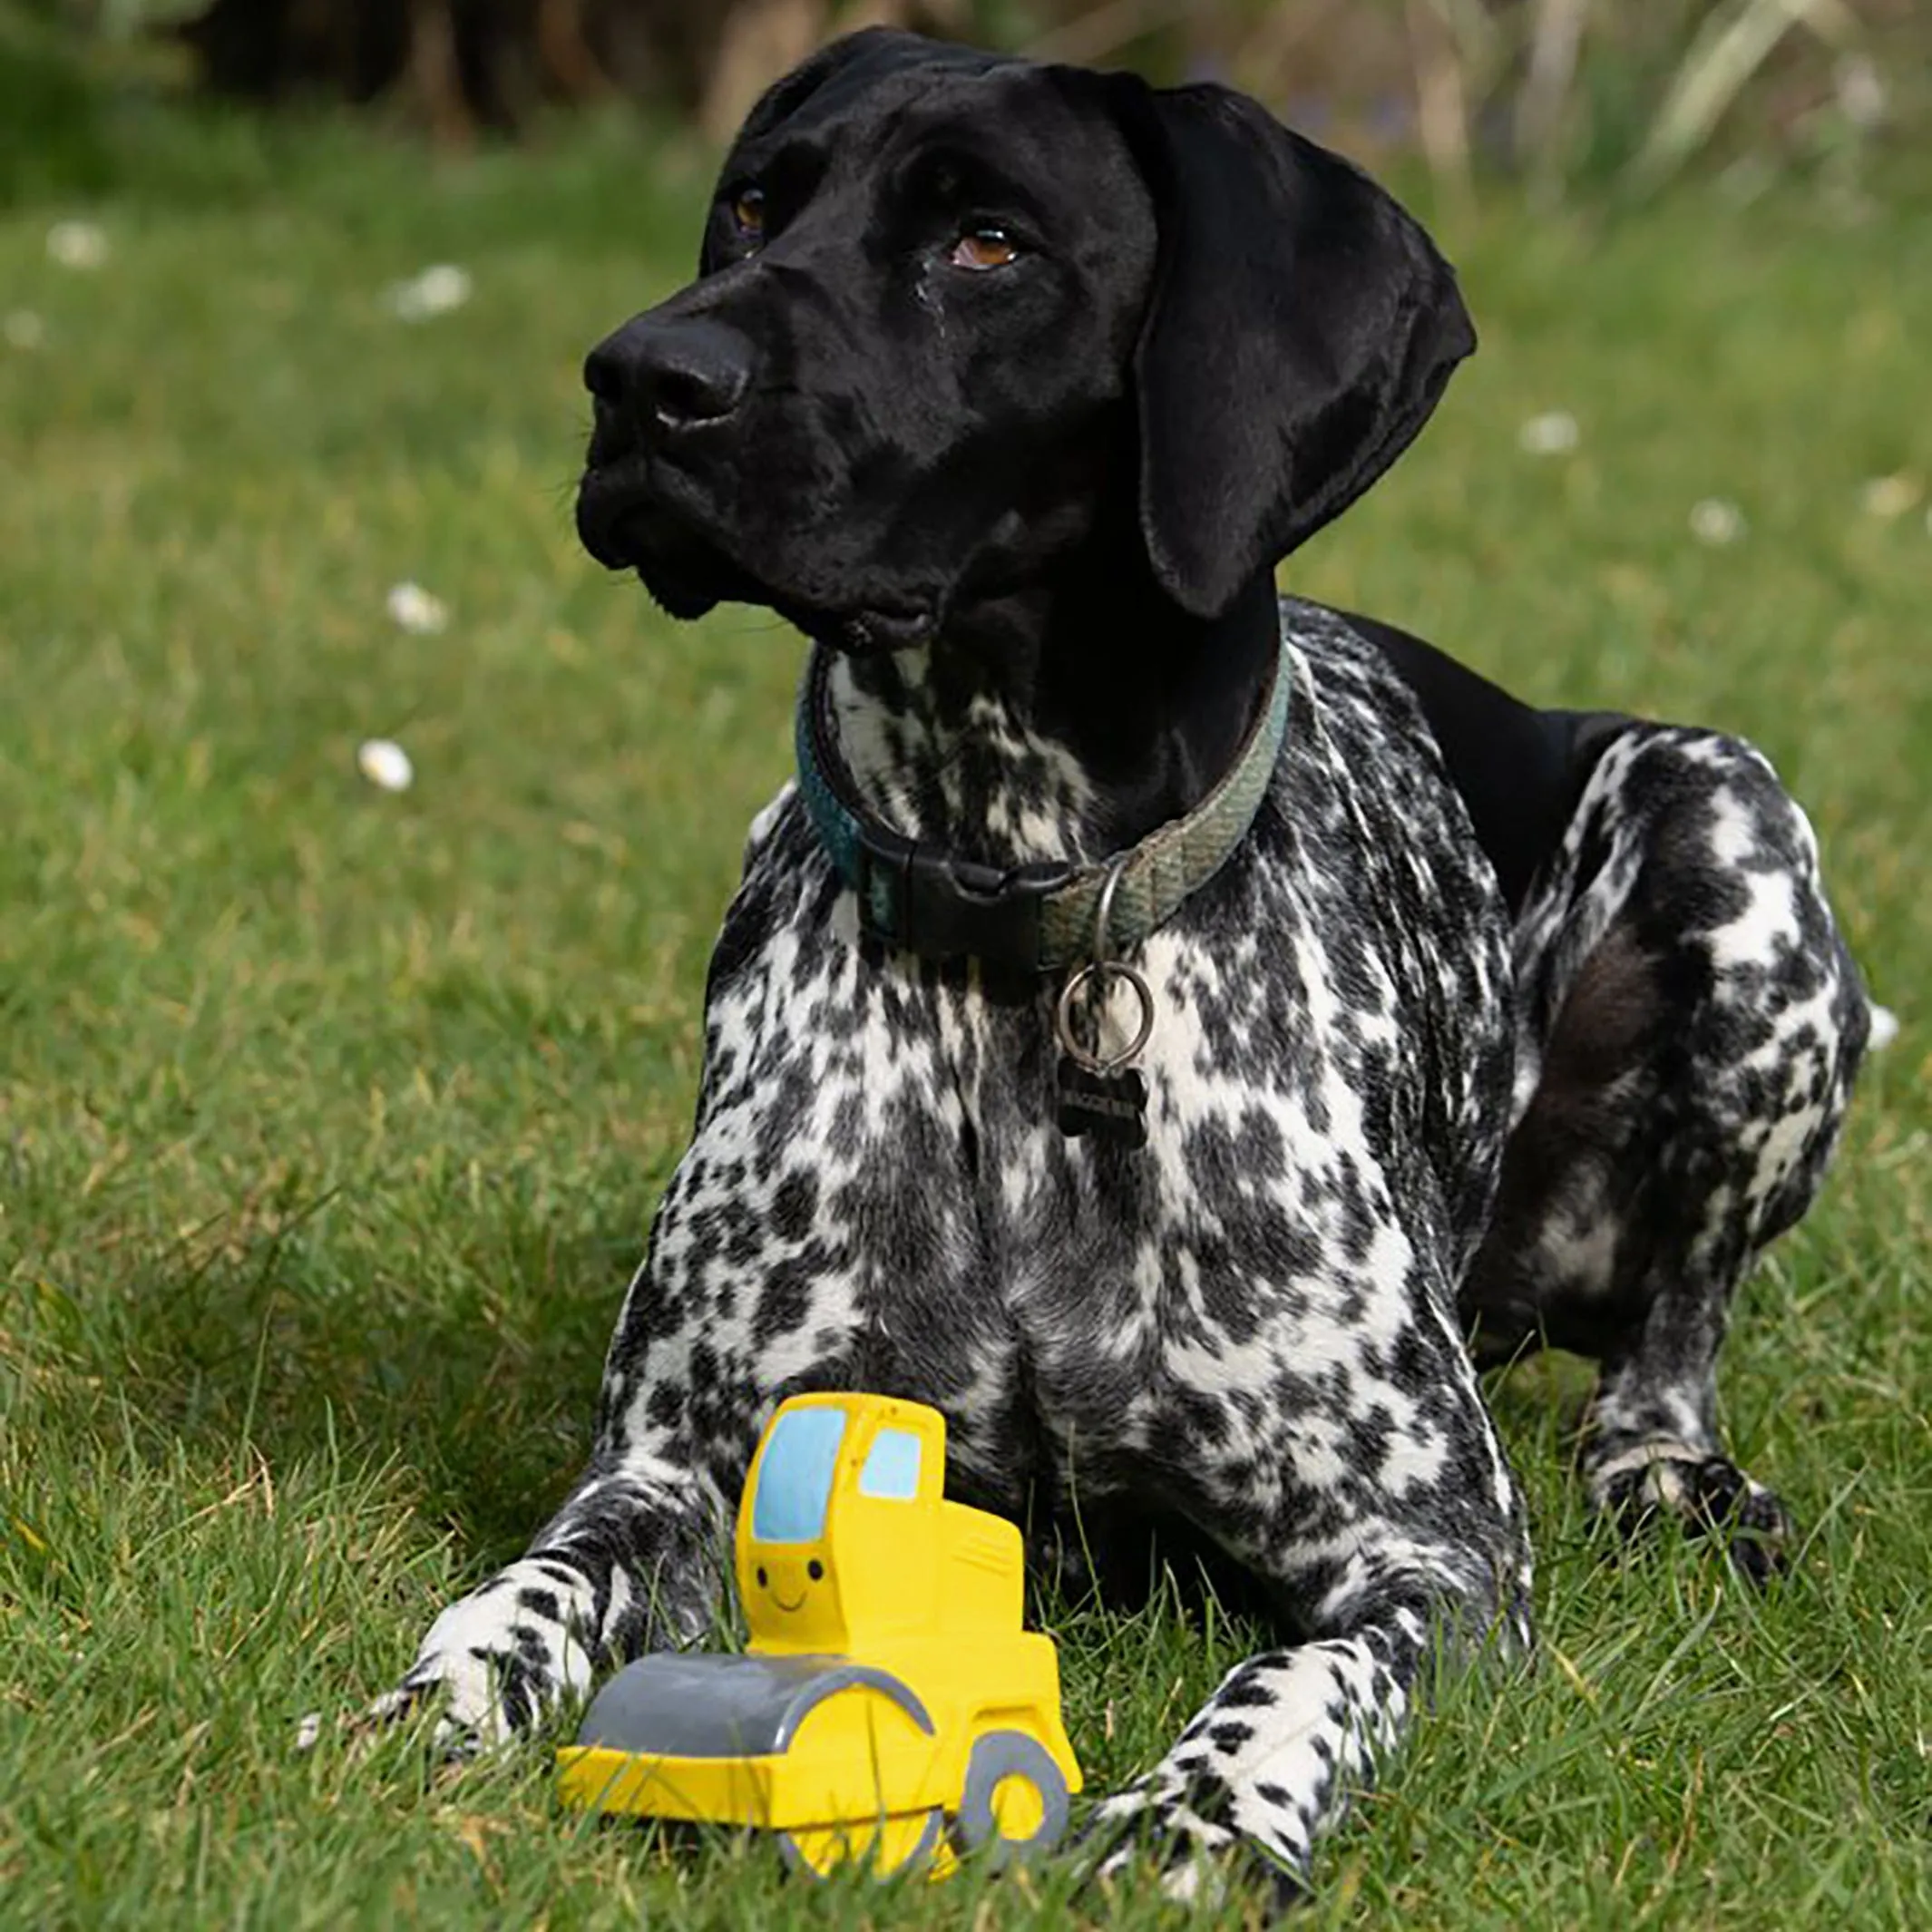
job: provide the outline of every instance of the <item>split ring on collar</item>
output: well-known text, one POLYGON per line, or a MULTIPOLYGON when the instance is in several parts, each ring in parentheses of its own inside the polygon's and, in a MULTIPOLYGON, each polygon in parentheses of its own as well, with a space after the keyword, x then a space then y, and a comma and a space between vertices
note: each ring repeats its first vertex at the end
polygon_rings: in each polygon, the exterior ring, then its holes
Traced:
POLYGON ((1150 1039, 1155 1018, 1155 1000, 1147 981, 1136 968, 1110 955, 1108 932, 1114 899, 1126 867, 1124 859, 1117 859, 1107 868, 1097 901, 1091 959, 1068 976, 1055 1009, 1055 1030, 1062 1049, 1088 1072, 1100 1076, 1110 1075, 1137 1059, 1150 1039), (1105 1019, 1107 991, 1115 981, 1124 981, 1132 988, 1139 1007, 1137 1024, 1127 1046, 1110 1056, 1088 1049, 1077 1039, 1072 1023, 1081 990, 1092 984, 1101 990, 1096 1013, 1096 1047, 1105 1019))

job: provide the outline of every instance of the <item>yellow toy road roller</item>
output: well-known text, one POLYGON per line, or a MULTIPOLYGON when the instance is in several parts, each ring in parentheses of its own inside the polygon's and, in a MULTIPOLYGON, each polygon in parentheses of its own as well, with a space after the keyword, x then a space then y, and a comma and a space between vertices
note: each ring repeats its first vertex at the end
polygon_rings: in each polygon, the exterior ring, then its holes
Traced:
POLYGON ((617 1673, 590 1704, 575 1745, 560 1752, 561 1791, 569 1802, 604 1810, 776 1830, 789 1861, 822 1876, 846 1860, 868 1860, 878 1874, 913 1870, 942 1877, 968 1851, 998 1865, 1039 1855, 1059 1839, 1082 1777, 1062 1725, 1056 1652, 1049 1636, 1022 1629, 1022 1539, 1013 1524, 944 1498, 944 1420, 931 1407, 866 1393, 798 1396, 778 1408, 756 1449, 740 1506, 735 1544, 737 1578, 751 1635, 746 1654, 692 1653, 648 1655, 617 1673))

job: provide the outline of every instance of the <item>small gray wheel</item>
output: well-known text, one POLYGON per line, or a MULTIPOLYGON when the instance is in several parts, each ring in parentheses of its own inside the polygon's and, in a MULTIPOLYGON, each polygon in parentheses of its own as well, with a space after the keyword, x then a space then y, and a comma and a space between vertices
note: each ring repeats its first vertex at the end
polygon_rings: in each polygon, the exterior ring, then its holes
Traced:
POLYGON ((992 1869, 1029 1860, 1049 1850, 1063 1834, 1069 1816, 1069 1795, 1064 1777, 1048 1751, 1036 1739, 1014 1730, 985 1733, 972 1746, 955 1821, 955 1835, 962 1849, 979 1852, 992 1869))

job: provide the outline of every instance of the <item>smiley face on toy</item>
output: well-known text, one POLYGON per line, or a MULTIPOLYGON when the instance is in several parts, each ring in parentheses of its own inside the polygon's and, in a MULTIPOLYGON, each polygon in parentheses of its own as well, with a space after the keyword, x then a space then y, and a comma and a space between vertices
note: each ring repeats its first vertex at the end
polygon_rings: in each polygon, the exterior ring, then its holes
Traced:
POLYGON ((768 1591, 771 1603, 782 1613, 791 1615, 804 1611, 808 1605, 810 1585, 823 1580, 825 1576, 823 1561, 815 1556, 806 1560, 803 1583, 796 1576, 797 1566, 772 1556, 756 1567, 755 1581, 759 1590, 768 1591), (795 1597, 790 1595, 787 1585, 796 1588, 795 1597))
POLYGON ((789 1620, 812 1616, 815 1598, 833 1587, 823 1554, 804 1555, 777 1547, 760 1547, 751 1580, 753 1587, 751 1595, 789 1620))

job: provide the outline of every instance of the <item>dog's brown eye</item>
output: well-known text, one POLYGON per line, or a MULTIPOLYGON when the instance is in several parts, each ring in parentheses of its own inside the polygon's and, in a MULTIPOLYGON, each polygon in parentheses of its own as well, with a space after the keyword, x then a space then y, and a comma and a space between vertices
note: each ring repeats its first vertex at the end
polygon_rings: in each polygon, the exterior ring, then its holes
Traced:
POLYGON ((762 237, 765 220, 765 197, 762 190, 755 187, 748 187, 739 190, 732 201, 731 210, 734 220, 741 234, 754 238, 762 237))
POLYGON ((984 226, 961 235, 953 246, 948 259, 953 266, 975 271, 994 269, 1011 264, 1020 250, 1007 231, 995 226, 984 226))

